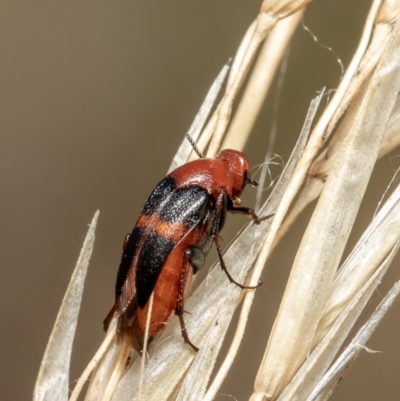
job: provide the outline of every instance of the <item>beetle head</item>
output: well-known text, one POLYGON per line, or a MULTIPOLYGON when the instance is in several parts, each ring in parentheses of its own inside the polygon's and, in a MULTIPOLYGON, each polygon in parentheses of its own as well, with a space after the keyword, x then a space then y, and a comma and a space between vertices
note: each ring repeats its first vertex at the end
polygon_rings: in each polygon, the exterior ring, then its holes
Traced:
POLYGON ((259 183, 249 178, 249 165, 248 160, 244 153, 235 150, 229 149, 225 149, 217 154, 216 159, 224 161, 228 163, 232 172, 232 197, 238 197, 243 190, 246 184, 250 184, 256 187, 259 183))

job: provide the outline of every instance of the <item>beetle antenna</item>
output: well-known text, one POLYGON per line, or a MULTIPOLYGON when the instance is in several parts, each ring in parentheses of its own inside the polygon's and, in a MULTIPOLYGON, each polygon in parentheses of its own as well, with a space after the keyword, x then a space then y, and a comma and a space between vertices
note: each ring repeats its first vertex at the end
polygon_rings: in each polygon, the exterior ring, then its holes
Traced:
POLYGON ((253 187, 257 187, 259 184, 259 182, 251 179, 249 178, 247 178, 247 183, 253 186, 253 187))
POLYGON ((187 140, 188 140, 196 154, 200 157, 198 158, 205 158, 205 156, 201 153, 193 139, 187 132, 185 135, 185 136, 187 140))

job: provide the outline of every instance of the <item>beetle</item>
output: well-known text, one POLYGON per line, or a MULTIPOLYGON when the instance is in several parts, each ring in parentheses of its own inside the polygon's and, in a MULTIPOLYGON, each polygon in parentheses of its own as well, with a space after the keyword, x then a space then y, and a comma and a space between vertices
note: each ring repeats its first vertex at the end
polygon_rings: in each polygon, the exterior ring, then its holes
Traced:
POLYGON ((118 339, 128 341, 136 351, 142 353, 150 296, 154 292, 153 305, 148 336, 149 343, 160 333, 174 314, 178 316, 184 341, 196 351, 199 349, 190 341, 183 318, 185 297, 189 290, 193 275, 203 267, 207 254, 215 243, 221 267, 230 281, 243 289, 259 287, 245 286, 235 281, 229 273, 223 259, 218 235, 225 223, 227 212, 249 215, 256 224, 270 216, 259 219, 253 209, 242 206, 239 197, 247 184, 257 187, 258 183, 250 178, 248 158, 241 152, 230 149, 223 150, 213 159, 203 157, 189 137, 194 149, 200 158, 178 167, 159 182, 146 202, 133 230, 125 239, 115 287, 115 303, 103 323, 106 332, 115 312, 118 312, 117 335, 118 339))

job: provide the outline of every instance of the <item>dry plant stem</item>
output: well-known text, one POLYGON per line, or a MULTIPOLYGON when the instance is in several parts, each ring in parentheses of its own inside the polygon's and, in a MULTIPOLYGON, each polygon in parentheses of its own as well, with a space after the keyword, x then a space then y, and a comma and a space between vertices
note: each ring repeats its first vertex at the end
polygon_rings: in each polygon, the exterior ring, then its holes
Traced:
POLYGON ((308 170, 307 178, 304 187, 284 221, 275 239, 273 247, 277 245, 287 232, 300 214, 312 201, 318 198, 324 186, 325 181, 334 162, 336 154, 344 137, 347 135, 350 130, 362 101, 365 92, 366 86, 357 95, 351 104, 328 146, 316 157, 308 170))
POLYGON ((95 232, 99 211, 96 211, 91 223, 83 245, 75 268, 57 316, 41 365, 35 386, 33 400, 36 401, 45 401, 56 400, 65 401, 68 399, 70 362, 71 358, 72 348, 83 291, 87 271, 94 244, 95 232))
POLYGON ((302 18, 303 9, 294 14, 278 22, 265 41, 240 103, 223 142, 222 149, 229 148, 243 150, 245 144, 257 118, 277 70, 294 32, 302 18))
POLYGON ((354 362, 361 350, 365 349, 368 350, 365 345, 380 322, 390 308, 400 292, 400 281, 395 283, 366 324, 360 329, 355 337, 346 349, 324 376, 315 388, 308 401, 318 401, 328 399, 336 385, 346 372, 349 365, 354 362))
MULTIPOLYGON (((188 133, 196 143, 197 142, 206 121, 220 91, 229 71, 229 66, 225 65, 217 76, 207 94, 205 99, 188 132, 188 133)), ((188 161, 193 150, 191 145, 185 136, 168 170, 170 172, 188 161)))
POLYGON ((151 316, 153 308, 154 292, 152 292, 150 298, 148 311, 146 319, 146 323, 144 340, 144 344, 142 352, 140 371, 139 383, 138 396, 138 401, 142 401, 142 390, 144 378, 145 370, 145 364, 147 353, 148 337, 151 318, 151 316))
POLYGON ((394 23, 397 19, 399 15, 399 4, 400 6, 399 0, 385 0, 379 13, 379 21, 381 22, 394 23))
POLYGON ((231 88, 234 81, 237 76, 243 61, 245 55, 250 43, 255 31, 257 23, 256 18, 250 25, 247 30, 241 42, 233 60, 231 69, 230 73, 228 77, 227 86, 227 91, 231 88))
POLYGON ((237 95, 242 85, 257 52, 261 44, 276 24, 279 19, 285 18, 299 10, 312 0, 290 0, 286 1, 263 1, 260 12, 255 20, 248 29, 236 55, 229 78, 226 92, 217 109, 207 125, 199 141, 198 146, 203 151, 207 145, 208 141, 212 138, 210 144, 206 157, 214 157, 218 150, 230 119, 230 115, 234 99, 237 95))
POLYGON ((391 32, 391 27, 387 24, 381 24, 374 27, 374 34, 368 47, 358 68, 357 73, 353 78, 340 104, 327 127, 327 132, 332 132, 338 121, 345 112, 351 102, 361 86, 371 73, 378 63, 391 32))
POLYGON ((385 0, 382 6, 378 17, 380 22, 385 23, 383 22, 392 23, 396 21, 398 17, 398 13, 400 9, 400 4, 399 0, 385 0))
POLYGON ((301 8, 305 7, 308 3, 313 0, 264 0, 261 7, 261 12, 266 13, 270 13, 277 16, 281 19, 286 17, 295 12, 301 8))
POLYGON ((330 291, 330 295, 320 319, 314 340, 314 344, 317 344, 334 322, 343 309, 351 300, 370 276, 376 268, 388 254, 400 237, 400 186, 398 186, 386 203, 383 206, 361 238, 337 274, 334 282, 330 291))
POLYGON ((301 243, 267 347, 255 384, 255 391, 251 400, 276 399, 295 372, 305 359, 310 350, 319 316, 329 293, 330 287, 364 193, 378 153, 381 140, 400 88, 400 47, 399 28, 396 24, 393 36, 377 69, 373 76, 350 134, 346 137, 336 158, 334 168, 328 178, 321 196, 301 243))
MULTIPOLYGON (((332 133, 326 130, 334 114, 338 108, 349 86, 351 81, 357 70, 370 41, 376 17, 380 7, 382 0, 374 0, 367 18, 359 45, 345 74, 335 94, 314 129, 314 132, 319 133, 314 136, 315 140, 319 140, 320 136, 324 140, 332 133)), ((323 146, 322 140, 318 148, 323 146)))
POLYGON ((110 401, 112 398, 116 388, 118 384, 126 369, 127 360, 132 350, 131 346, 124 341, 123 342, 120 348, 120 352, 117 360, 107 384, 104 395, 102 395, 101 401, 110 401))
MULTIPOLYGON (((284 236, 298 216, 305 208, 311 202, 318 197, 322 190, 324 183, 323 181, 329 173, 332 161, 332 156, 337 149, 339 143, 348 131, 347 126, 344 130, 342 126, 349 125, 354 117, 354 110, 358 108, 359 99, 362 99, 363 93, 362 86, 368 78, 381 57, 385 47, 393 28, 392 24, 397 18, 399 13, 398 9, 400 1, 396 0, 389 6, 386 0, 379 9, 379 15, 373 32, 373 36, 359 66, 357 73, 352 79, 350 84, 339 106, 336 110, 326 129, 326 133, 331 133, 342 115, 347 108, 346 115, 329 146, 329 148, 324 150, 315 161, 310 169, 310 175, 303 190, 282 226, 276 239, 276 244, 284 236), (388 13, 392 18, 389 22, 388 18, 388 13)), ((393 149, 400 144, 400 131, 396 131, 392 129, 387 132, 382 142, 379 158, 393 149)), ((363 31, 366 34, 368 30, 363 31)))
MULTIPOLYGON (((244 303, 235 334, 228 352, 213 382, 210 386, 203 400, 204 401, 209 401, 213 400, 216 394, 227 374, 231 366, 236 355, 242 339, 251 305, 254 297, 254 291, 247 291, 244 303)), ((264 242, 250 281, 253 285, 258 282, 261 272, 269 253, 270 246, 284 216, 291 202, 287 196, 285 195, 279 204, 269 233, 264 242)), ((322 98, 322 94, 317 99, 312 100, 300 138, 292 155, 301 154, 310 131, 312 122, 319 105, 322 98)))
MULTIPOLYGON (((328 148, 323 151, 313 163, 309 170, 310 174, 302 191, 288 215, 285 219, 275 239, 274 247, 278 244, 290 228, 302 211, 314 200, 318 198, 323 188, 325 180, 329 173, 334 159, 333 155, 337 152, 340 142, 347 133, 353 121, 365 91, 360 91, 349 107, 328 148)), ((400 145, 400 100, 398 99, 390 117, 388 125, 381 143, 378 158, 382 158, 388 153, 400 145)))
POLYGON ((327 129, 328 132, 331 132, 339 119, 345 111, 362 84, 371 73, 376 66, 380 58, 390 36, 392 31, 394 22, 398 19, 400 10, 400 0, 386 0, 381 4, 375 21, 375 25, 372 37, 367 50, 359 66, 357 73, 353 78, 351 83, 341 103, 327 129))
MULTIPOLYGON (((243 60, 244 55, 251 39, 254 33, 256 25, 256 20, 251 23, 244 36, 238 49, 232 64, 228 78, 226 91, 231 90, 232 82, 237 75, 238 71, 243 60)), ((205 150, 210 141, 214 131, 216 124, 220 106, 220 103, 210 119, 202 133, 197 143, 198 148, 204 153, 205 150)))
POLYGON ((275 25, 277 20, 274 16, 265 13, 261 13, 257 16, 255 29, 247 48, 237 72, 226 92, 217 111, 217 119, 214 132, 207 154, 208 157, 214 157, 220 146, 224 134, 229 121, 233 102, 242 85, 248 71, 259 47, 270 31, 275 25))
MULTIPOLYGON (((298 177, 295 181, 302 180, 310 166, 311 162, 323 145, 331 132, 328 129, 328 124, 333 121, 333 117, 341 102, 349 86, 352 79, 358 68, 369 42, 372 32, 374 26, 374 22, 382 0, 375 0, 372 5, 366 21, 360 42, 356 52, 335 94, 314 129, 303 158, 300 162, 297 171, 298 177)), ((278 243, 302 209, 307 204, 308 200, 306 198, 303 205, 298 204, 298 211, 293 211, 289 218, 288 223, 284 223, 283 229, 276 238, 274 246, 278 243)), ((315 197, 310 197, 311 200, 315 199, 315 197)))
MULTIPOLYGON (((103 397, 114 368, 116 364, 119 357, 120 351, 122 344, 117 344, 116 337, 117 336, 113 335, 113 340, 109 348, 104 355, 101 360, 93 371, 90 378, 89 385, 84 398, 84 401, 97 401, 102 400, 102 396, 103 397)), ((114 331, 116 328, 116 319, 115 324, 114 331)))
POLYGON ((91 373, 95 368, 105 353, 108 349, 112 341, 115 340, 116 320, 115 317, 111 323, 109 329, 105 338, 101 345, 92 359, 81 375, 76 384, 70 396, 69 401, 77 401, 82 389, 84 385, 88 379, 91 373))
MULTIPOLYGON (((306 400, 329 367, 370 298, 373 294, 390 265, 399 248, 398 242, 387 257, 360 290, 356 293, 351 301, 336 319, 332 327, 316 348, 303 364, 277 401, 294 401, 299 399, 306 400)), ((371 262, 367 259, 364 263, 368 264, 371 262)))
MULTIPOLYGON (((173 320, 160 339, 149 352, 150 356, 147 363, 142 392, 142 399, 148 401, 156 401, 167 400, 173 394, 196 355, 193 350, 183 343, 180 333, 180 328, 177 320, 173 320)), ((136 360, 121 380, 114 395, 113 401, 130 401, 137 400, 138 381, 140 369, 140 361, 136 360)), ((191 340, 198 345, 199 334, 205 337, 211 328, 209 324, 205 324, 201 327, 202 333, 193 330, 193 322, 189 315, 185 320, 186 325, 191 335, 191 340)), ((196 314, 195 317, 198 317, 197 312, 191 305, 187 303, 187 307, 196 314)))
POLYGON ((396 103, 393 111, 384 137, 381 144, 381 148, 379 154, 380 158, 384 156, 395 148, 400 145, 400 99, 398 99, 396 103))
MULTIPOLYGON (((216 125, 218 113, 220 105, 218 105, 215 111, 208 122, 206 126, 202 132, 198 141, 197 142, 197 146, 200 151, 204 154, 207 147, 210 141, 214 131, 216 125)), ((195 159, 195 155, 192 155, 191 159, 195 159)))

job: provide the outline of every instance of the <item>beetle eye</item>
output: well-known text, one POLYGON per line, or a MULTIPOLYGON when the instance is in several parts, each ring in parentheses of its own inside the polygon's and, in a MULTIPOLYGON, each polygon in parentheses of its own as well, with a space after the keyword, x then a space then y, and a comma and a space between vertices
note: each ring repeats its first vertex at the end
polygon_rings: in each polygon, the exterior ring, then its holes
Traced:
POLYGON ((242 185, 242 191, 247 184, 248 182, 248 172, 247 169, 244 173, 242 185))

